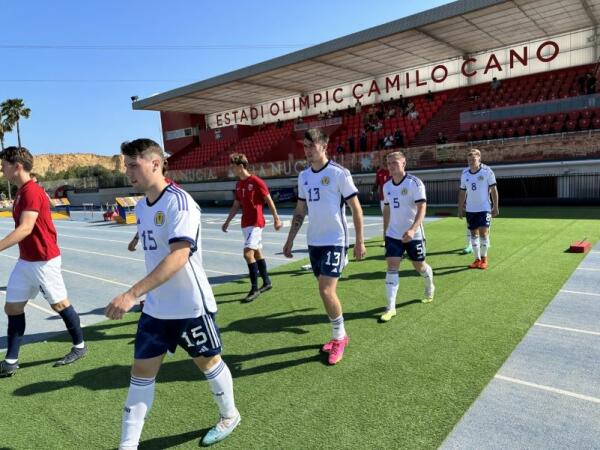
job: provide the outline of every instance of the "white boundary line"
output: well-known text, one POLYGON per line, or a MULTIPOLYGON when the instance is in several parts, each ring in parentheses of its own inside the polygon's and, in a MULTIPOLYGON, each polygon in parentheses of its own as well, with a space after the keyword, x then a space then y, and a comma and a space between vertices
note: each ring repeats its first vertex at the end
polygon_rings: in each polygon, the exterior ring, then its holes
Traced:
POLYGON ((573 328, 557 326, 537 322, 533 325, 541 327, 561 330, 565 331, 569 331, 579 333, 588 334, 596 336, 600 336, 600 332, 591 331, 573 328))
POLYGON ((577 291, 561 289, 559 292, 566 293, 577 294, 584 295, 595 296, 600 297, 600 293, 585 292, 581 291, 577 291))
POLYGON ((600 272, 600 268, 581 267, 580 267, 577 267, 576 270, 592 271, 596 271, 600 272))
POLYGON ((537 389, 555 393, 595 403, 600 404, 600 398, 585 395, 565 390, 559 389, 544 385, 542 385, 514 378, 500 375, 496 374, 494 378, 505 381, 530 387, 537 389))

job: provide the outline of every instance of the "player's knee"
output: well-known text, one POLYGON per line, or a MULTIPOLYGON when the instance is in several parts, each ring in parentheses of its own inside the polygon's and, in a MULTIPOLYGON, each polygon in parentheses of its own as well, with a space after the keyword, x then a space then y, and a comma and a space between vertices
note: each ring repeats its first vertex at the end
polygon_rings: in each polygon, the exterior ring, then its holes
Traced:
POLYGON ((219 354, 207 357, 201 356, 194 358, 194 362, 199 369, 203 372, 205 372, 209 370, 221 361, 221 358, 219 354))
POLYGON ((245 261, 249 264, 255 262, 255 258, 254 255, 255 251, 252 249, 248 248, 244 248, 243 254, 245 261))
POLYGON ((68 299, 66 299, 64 300, 59 302, 51 305, 51 307, 55 312, 59 312, 59 313, 70 306, 68 299))
POLYGON ((4 307, 4 312, 5 310, 6 315, 19 315, 24 313, 26 302, 19 302, 17 303, 6 303, 4 307))

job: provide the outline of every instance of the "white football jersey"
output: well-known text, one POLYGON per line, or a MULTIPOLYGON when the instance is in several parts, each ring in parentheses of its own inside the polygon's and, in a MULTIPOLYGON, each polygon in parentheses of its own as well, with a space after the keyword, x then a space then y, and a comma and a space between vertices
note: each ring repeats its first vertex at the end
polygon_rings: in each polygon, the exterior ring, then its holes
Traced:
POLYGON ((489 190, 491 187, 496 185, 496 178, 491 168, 481 163, 479 170, 474 173, 471 172, 469 168, 463 170, 460 183, 460 189, 466 191, 466 212, 490 212, 492 208, 489 190))
POLYGON ((298 198, 307 203, 309 223, 307 234, 307 243, 311 246, 349 246, 349 239, 345 211, 345 200, 357 195, 358 191, 348 170, 333 161, 328 161, 325 166, 318 171, 314 171, 311 166, 300 173, 298 179, 298 198))
MULTIPOLYGON (((411 227, 415 220, 417 213, 417 207, 419 203, 426 202, 426 193, 424 183, 419 179, 407 173, 404 178, 397 185, 392 178, 383 185, 384 203, 390 207, 390 219, 386 232, 386 236, 400 240, 406 231, 411 227)), ((420 240, 424 239, 424 234, 422 225, 416 229, 413 240, 420 240)))
POLYGON ((215 299, 202 265, 200 234, 201 215, 199 206, 188 193, 173 185, 168 185, 156 201, 150 204, 146 198, 140 200, 135 207, 139 239, 143 247, 147 274, 153 271, 170 253, 170 244, 179 241, 191 242, 191 250, 188 262, 173 277, 147 294, 143 312, 157 319, 175 319, 194 318, 217 310, 215 299))

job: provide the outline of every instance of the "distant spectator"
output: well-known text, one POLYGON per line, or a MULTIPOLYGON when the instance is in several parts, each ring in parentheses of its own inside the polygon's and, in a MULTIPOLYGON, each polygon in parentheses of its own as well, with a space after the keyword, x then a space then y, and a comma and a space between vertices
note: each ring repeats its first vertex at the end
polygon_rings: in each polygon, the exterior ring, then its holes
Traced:
POLYGON ((331 110, 328 110, 326 114, 326 118, 329 119, 333 118, 333 114, 331 110))
POLYGON ((348 147, 350 152, 353 153, 355 150, 355 140, 354 135, 350 135, 348 139, 348 147))
POLYGON ((405 110, 407 106, 407 102, 403 95, 400 95, 398 102, 398 104, 399 108, 403 111, 405 110))
POLYGON ((282 128, 283 124, 281 120, 279 118, 277 121, 276 128, 282 128))
POLYGON ((430 103, 434 101, 434 95, 431 90, 428 90, 428 92, 426 96, 427 99, 430 103))
POLYGON ((438 136, 436 140, 436 142, 438 145, 442 145, 447 143, 448 139, 447 138, 442 132, 438 132, 438 136))
POLYGON ((392 118, 395 117, 396 114, 396 110, 394 105, 392 104, 388 110, 388 118, 392 118))
POLYGON ((360 101, 361 100, 357 100, 354 107, 357 114, 360 114, 362 111, 362 105, 360 101))
POLYGON ((339 117, 340 115, 340 111, 337 109, 335 109, 332 114, 332 117, 339 117))
POLYGON ((360 148, 360 152, 366 152, 367 150, 367 136, 365 132, 363 131, 362 130, 359 141, 360 148))
POLYGON ((404 115, 408 115, 416 109, 415 105, 412 101, 408 101, 407 105, 404 111, 404 115))
POLYGON ((390 134, 384 138, 384 142, 383 142, 385 150, 386 149, 390 149, 394 147, 394 136, 390 134))
POLYGON ((413 110, 409 112, 408 117, 411 120, 417 120, 419 117, 419 112, 415 109, 413 109, 413 110))
POLYGON ((301 116, 297 118, 296 122, 297 124, 301 124, 303 123, 303 119, 301 116))
POLYGON ((398 127, 395 131, 394 136, 395 145, 398 147, 404 147, 404 138, 402 132, 398 127))
POLYGON ((339 143, 336 148, 336 153, 338 154, 342 154, 344 152, 344 148, 341 143, 339 143))
POLYGON ((383 124, 382 122, 378 120, 373 127, 373 131, 378 131, 382 129, 383 128, 383 124))
POLYGON ((490 85, 490 86, 492 90, 496 90, 500 88, 501 86, 501 81, 496 78, 498 77, 493 77, 493 79, 490 85))
POLYGON ((348 104, 347 108, 346 113, 348 116, 356 114, 355 113, 355 109, 351 106, 353 105, 348 104))
POLYGON ((588 73, 586 79, 586 92, 588 95, 591 94, 595 94, 596 92, 596 78, 592 73, 588 73))
POLYGON ((587 91, 587 80, 589 73, 587 74, 582 75, 577 79, 578 89, 578 93, 581 95, 585 95, 587 91))

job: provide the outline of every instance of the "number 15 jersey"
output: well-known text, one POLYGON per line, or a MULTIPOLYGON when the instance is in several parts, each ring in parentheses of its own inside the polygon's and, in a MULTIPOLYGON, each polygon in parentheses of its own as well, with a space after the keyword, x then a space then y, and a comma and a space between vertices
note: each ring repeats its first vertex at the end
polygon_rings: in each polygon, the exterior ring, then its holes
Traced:
POLYGON ((345 201, 359 193, 348 170, 332 161, 328 161, 322 169, 315 171, 310 167, 299 174, 298 181, 298 199, 307 203, 309 223, 307 234, 307 242, 309 246, 349 246, 349 239, 345 214, 345 201))
POLYGON ((190 254, 187 263, 167 281, 147 294, 143 312, 157 319, 177 319, 194 318, 217 310, 215 299, 202 265, 200 234, 200 208, 188 193, 173 185, 168 185, 153 203, 149 203, 147 198, 141 199, 135 208, 139 238, 144 250, 144 255, 147 273, 151 272, 171 253, 170 244, 179 241, 186 241, 190 243, 190 254))

